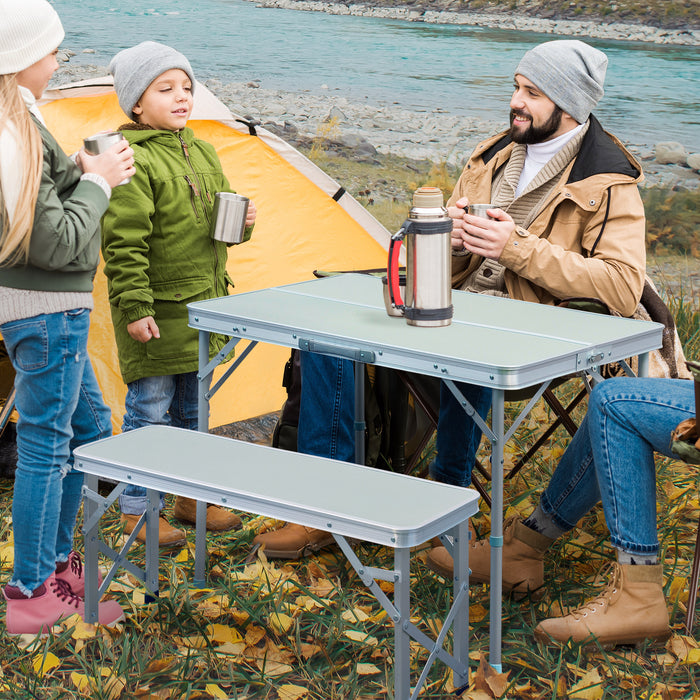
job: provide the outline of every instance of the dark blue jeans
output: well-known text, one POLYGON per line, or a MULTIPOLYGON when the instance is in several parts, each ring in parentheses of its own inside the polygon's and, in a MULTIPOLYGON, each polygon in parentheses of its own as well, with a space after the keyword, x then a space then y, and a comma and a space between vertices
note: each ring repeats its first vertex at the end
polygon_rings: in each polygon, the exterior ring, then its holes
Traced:
POLYGON ((354 436, 354 367, 351 361, 308 352, 301 352, 300 359, 302 381, 297 443, 298 452, 353 462, 355 457, 354 436))
MULTIPOLYGON (((430 467, 430 476, 440 482, 463 487, 469 487, 476 454, 481 439, 482 431, 466 412, 446 385, 441 383, 440 394, 440 406, 436 441, 437 455, 430 467)), ((491 393, 490 389, 459 382, 454 383, 481 417, 485 419, 491 407, 491 393)))

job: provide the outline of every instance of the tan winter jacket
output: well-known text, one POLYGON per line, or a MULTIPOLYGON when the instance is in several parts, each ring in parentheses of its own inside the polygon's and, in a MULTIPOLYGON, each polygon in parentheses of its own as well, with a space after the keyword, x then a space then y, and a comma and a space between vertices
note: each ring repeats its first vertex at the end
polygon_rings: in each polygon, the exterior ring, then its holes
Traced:
MULTIPOLYGON (((527 230, 518 227, 508 241, 499 260, 506 267, 505 280, 509 296, 514 299, 551 304, 565 298, 582 297, 600 299, 613 311, 625 316, 633 315, 641 296, 645 275, 645 219, 643 205, 637 186, 643 179, 640 165, 615 137, 604 132, 598 121, 591 115, 591 123, 578 155, 566 169, 541 211, 527 230)), ((490 202, 493 175, 508 161, 513 144, 506 132, 480 143, 471 156, 448 202, 449 206, 465 195, 472 202, 490 202)), ((467 276, 479 266, 484 258, 474 255, 452 257, 452 285, 459 289, 467 276)))

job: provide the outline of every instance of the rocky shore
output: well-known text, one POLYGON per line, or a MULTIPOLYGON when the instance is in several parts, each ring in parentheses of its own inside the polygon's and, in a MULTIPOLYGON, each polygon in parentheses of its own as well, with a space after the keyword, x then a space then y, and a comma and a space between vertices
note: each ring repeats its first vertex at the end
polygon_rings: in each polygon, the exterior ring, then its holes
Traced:
MULTIPOLYGON (((297 147, 307 145, 315 138, 324 138, 328 149, 358 160, 376 161, 385 155, 395 155, 413 160, 461 166, 478 142, 506 127, 505 105, 503 123, 462 117, 436 110, 428 111, 407 110, 393 103, 352 102, 335 90, 326 87, 324 95, 264 89, 255 81, 244 83, 224 83, 216 78, 202 81, 236 115, 252 119, 297 147)), ((645 186, 660 185, 671 188, 697 189, 700 185, 700 154, 688 153, 684 145, 672 142, 669 137, 667 145, 626 144, 632 153, 642 162, 646 176, 645 186)), ((59 56, 63 64, 55 75, 52 84, 58 85, 108 74, 105 66, 71 64, 70 59, 76 53, 65 49, 59 56)))
MULTIPOLYGON (((507 30, 515 30, 539 33, 615 40, 649 42, 659 44, 694 46, 700 45, 700 30, 693 28, 669 28, 638 24, 590 20, 556 19, 537 17, 505 11, 499 13, 454 11, 450 9, 426 9, 427 3, 406 2, 400 4, 381 0, 371 5, 337 2, 325 2, 318 0, 250 0, 260 6, 307 11, 317 11, 329 14, 365 16, 425 23, 467 25, 507 30)), ((437 3, 448 8, 455 3, 437 3)))

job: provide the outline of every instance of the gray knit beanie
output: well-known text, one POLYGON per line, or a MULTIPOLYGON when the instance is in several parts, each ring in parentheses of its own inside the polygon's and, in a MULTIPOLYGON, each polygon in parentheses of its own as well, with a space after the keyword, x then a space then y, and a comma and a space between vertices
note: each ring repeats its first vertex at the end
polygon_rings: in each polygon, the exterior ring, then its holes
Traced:
POLYGON ((530 80, 535 85, 560 108, 579 123, 583 124, 604 93, 603 86, 608 60, 604 53, 579 40, 556 40, 543 43, 528 51, 514 72, 530 80))
POLYGON ((58 48, 65 35, 61 22, 54 8, 45 0, 0 0, 0 74, 10 74, 19 72, 31 66, 58 48))
POLYGON ((120 106, 129 118, 136 120, 132 110, 150 84, 163 73, 171 69, 181 69, 187 74, 191 81, 193 94, 195 87, 195 79, 190 63, 184 55, 169 46, 151 41, 145 41, 133 47, 124 50, 116 54, 110 62, 108 69, 114 78, 114 85, 120 106))

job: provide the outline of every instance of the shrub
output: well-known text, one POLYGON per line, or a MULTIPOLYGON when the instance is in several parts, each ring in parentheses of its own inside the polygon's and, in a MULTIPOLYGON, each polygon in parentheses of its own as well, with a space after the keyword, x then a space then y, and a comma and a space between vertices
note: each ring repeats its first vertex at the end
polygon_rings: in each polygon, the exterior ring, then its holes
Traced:
POLYGON ((648 251, 655 253, 663 253, 680 252, 692 257, 700 256, 700 241, 696 233, 700 228, 700 191, 682 191, 674 192, 666 188, 653 187, 642 190, 647 222, 646 240, 648 251))

